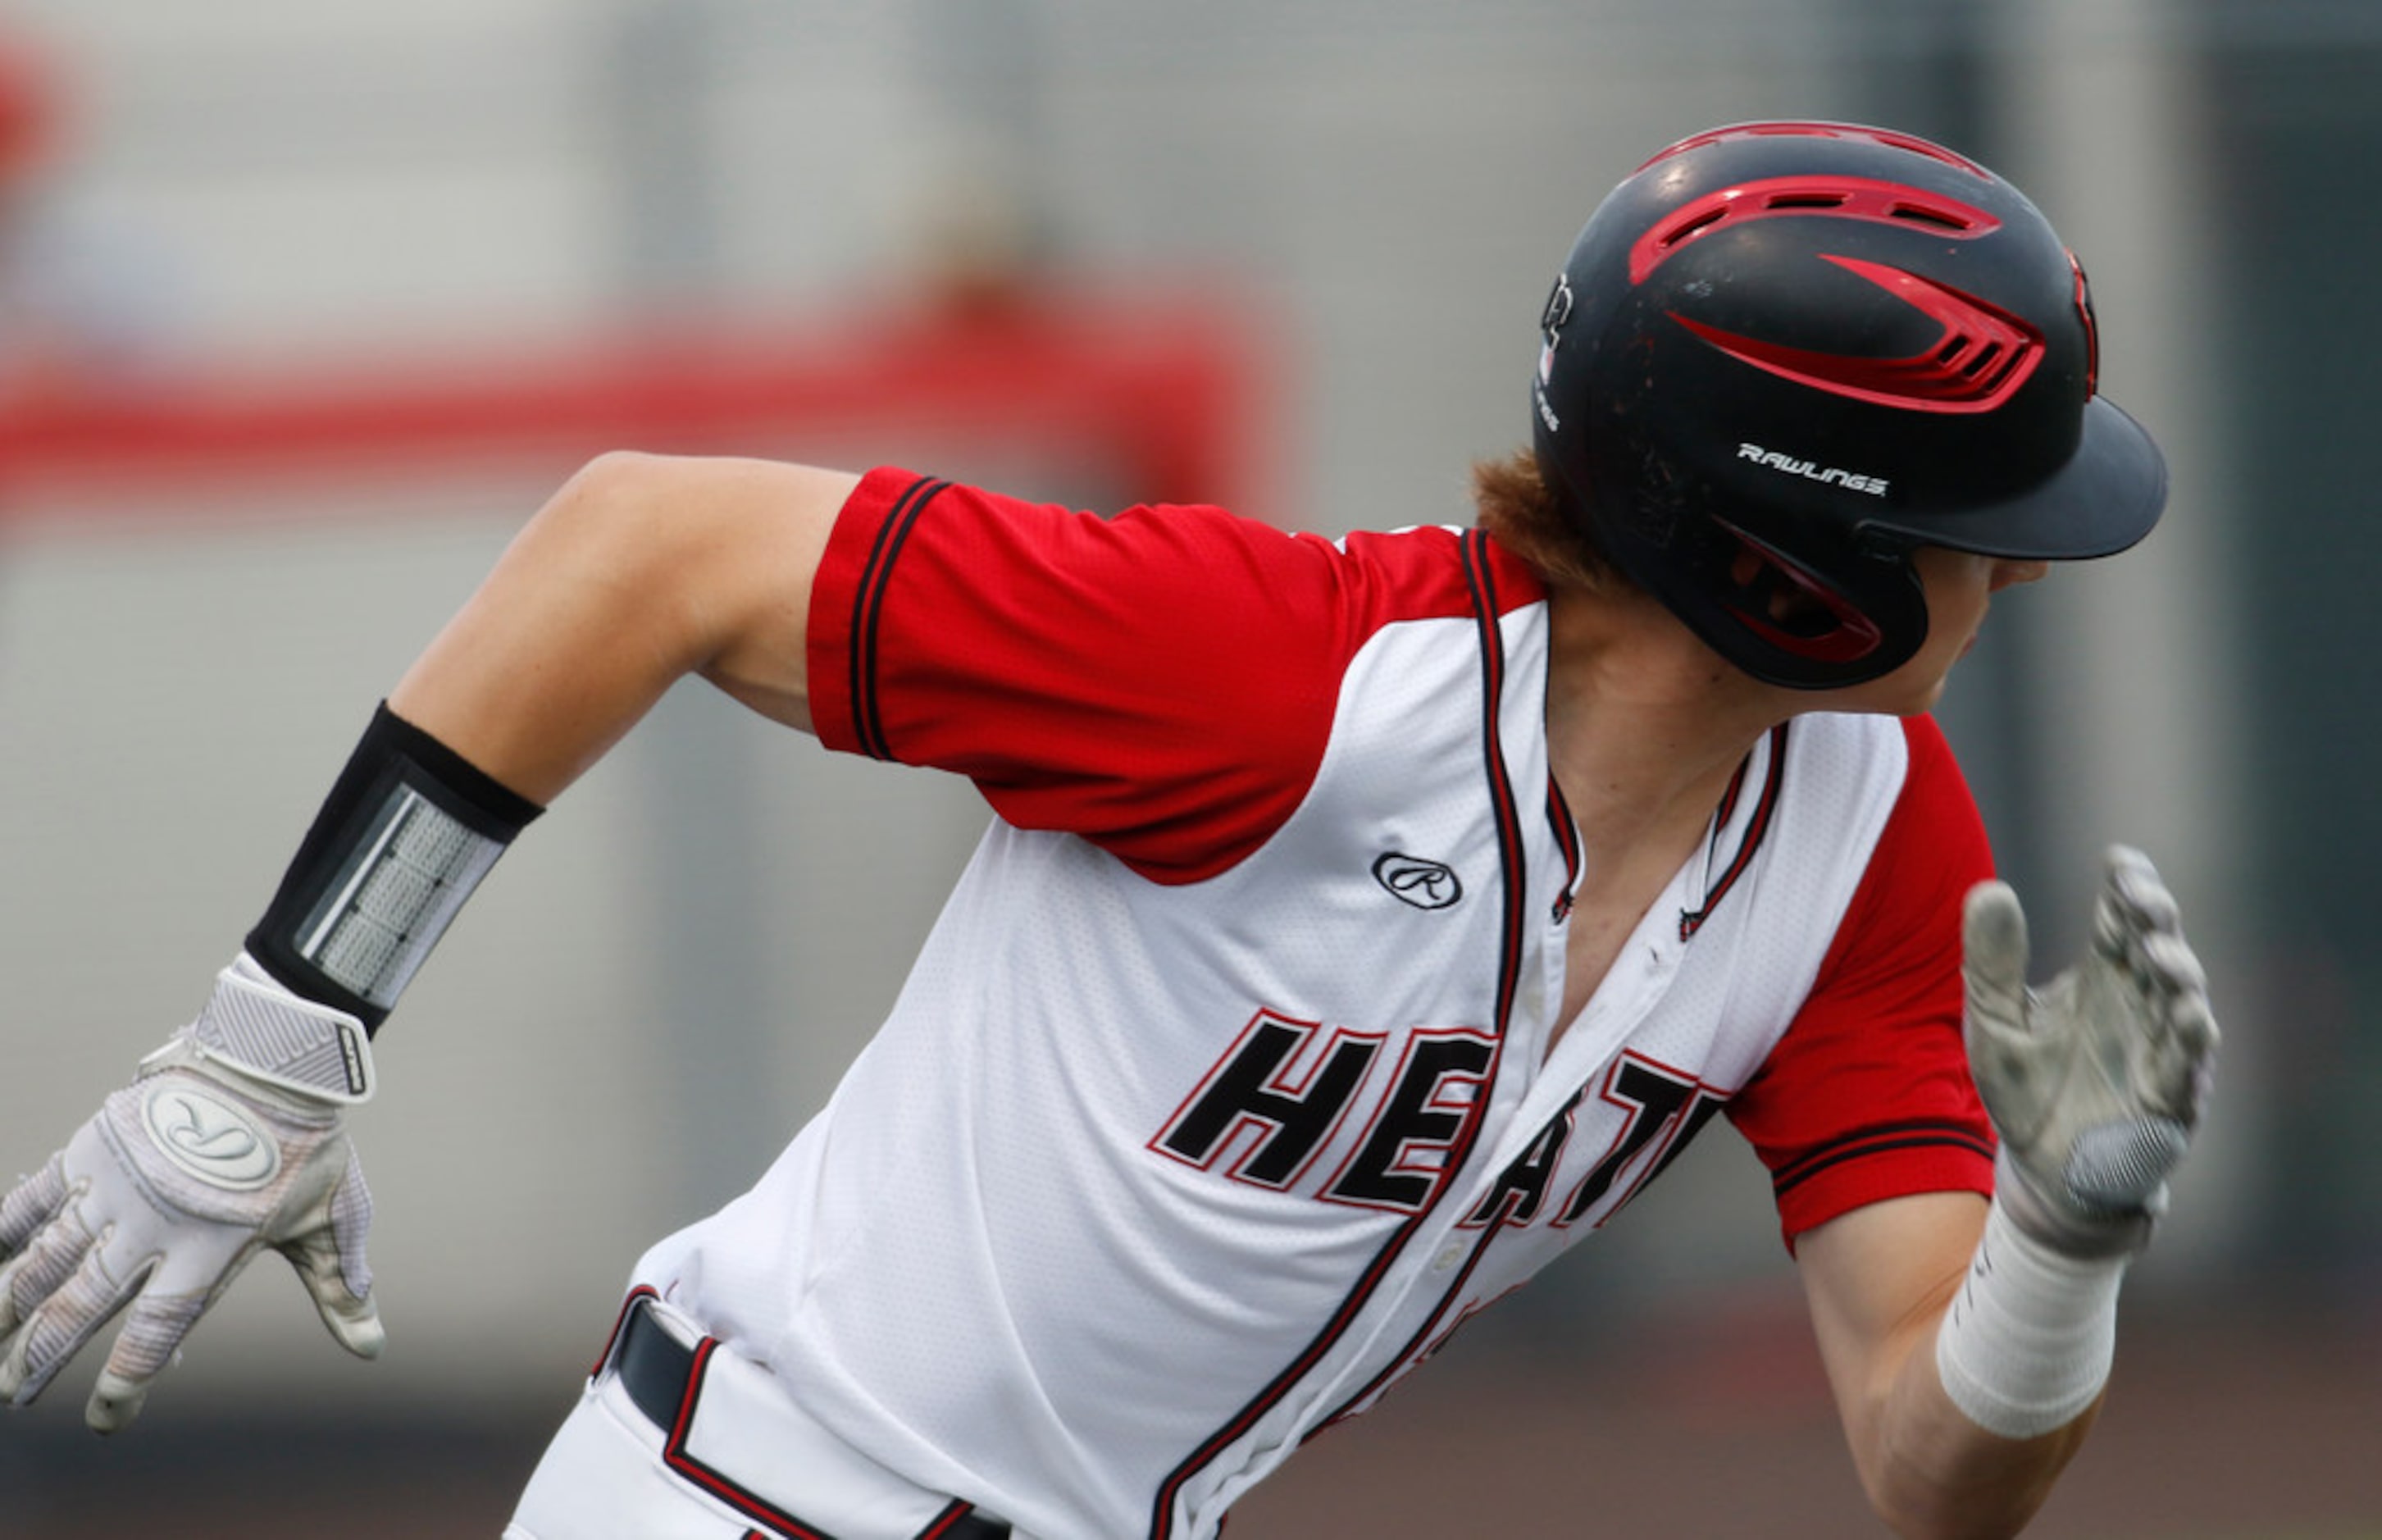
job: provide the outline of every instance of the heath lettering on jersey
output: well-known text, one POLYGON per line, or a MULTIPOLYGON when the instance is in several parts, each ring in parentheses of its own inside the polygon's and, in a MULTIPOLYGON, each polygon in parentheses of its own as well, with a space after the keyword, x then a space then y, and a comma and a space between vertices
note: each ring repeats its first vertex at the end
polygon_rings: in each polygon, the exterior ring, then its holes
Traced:
MULTIPOLYGON (((1550 1219, 1556 1227, 1567 1227, 1593 1213, 1597 1227, 1606 1222, 1668 1166, 1728 1100, 1728 1094, 1630 1050, 1609 1067, 1597 1092, 1599 1103, 1618 1112, 1617 1129, 1590 1169, 1574 1181, 1550 1219)), ((1528 1226, 1543 1216, 1590 1089, 1583 1085, 1500 1176, 1489 1193, 1464 1221, 1466 1227, 1528 1226)), ((1602 1125, 1616 1122, 1609 1113, 1597 1120, 1602 1125)))
MULTIPOLYGON (((1418 1029, 1404 1035, 1394 1065, 1386 1054, 1393 1034, 1340 1028, 1260 1011, 1148 1147, 1170 1160, 1271 1190, 1404 1214, 1420 1214, 1437 1200, 1449 1176, 1448 1158, 1468 1134, 1495 1057, 1495 1041, 1486 1031, 1466 1029, 1418 1029)), ((1581 1086, 1505 1167, 1461 1223, 1467 1228, 1604 1224, 1675 1161, 1731 1094, 1634 1051, 1627 1051, 1590 1084, 1581 1086), (1597 1143, 1580 1147, 1580 1129, 1597 1143)))
POLYGON ((1427 1210, 1448 1177, 1447 1158, 1467 1133, 1495 1054, 1495 1040, 1485 1029, 1429 1029, 1406 1033, 1395 1064, 1383 1062, 1391 1034, 1332 1027, 1261 1011, 1148 1147, 1169 1159, 1273 1190, 1304 1192, 1324 1201, 1411 1214, 1427 1210))

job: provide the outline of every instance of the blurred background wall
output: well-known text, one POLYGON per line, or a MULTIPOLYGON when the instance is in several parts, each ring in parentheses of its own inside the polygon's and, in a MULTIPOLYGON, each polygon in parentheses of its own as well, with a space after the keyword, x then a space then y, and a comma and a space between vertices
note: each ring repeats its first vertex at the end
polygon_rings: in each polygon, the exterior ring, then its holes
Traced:
MULTIPOLYGON (((1880 120, 1948 141, 2027 187, 2091 267, 2105 337, 2104 388, 2161 435, 2177 481, 2168 520, 2138 553, 2008 596, 1943 710, 2054 967, 2067 958, 2102 843, 2130 840, 2161 860, 2213 970, 2229 1041, 2218 1104, 2162 1242, 2130 1285, 2129 1381, 2044 1533, 2231 1535, 2228 1507, 2298 1535, 2382 1533, 2369 1422, 2382 1412, 2382 1136, 2364 1106, 2382 1072, 2378 657, 2367 635, 2382 543, 2364 474, 2382 303, 2362 256, 2382 221, 2382 10, 2360 0, 428 0, 371 7, 274 0, 6 0, 1 22, 0 270, 0 1174, 31 1168, 198 999, 259 907, 373 704, 571 465, 608 442, 905 463, 1087 505, 1196 495, 1320 531, 1465 519, 1467 462, 1518 444, 1544 285, 1596 198, 1664 143, 1715 122, 1785 116, 1880 120), (1077 316, 1112 342, 1185 336, 1229 385, 1198 403, 1218 487, 1181 487, 1103 438, 1013 411, 902 413, 952 365, 933 338, 987 321, 1077 316), (694 378, 719 339, 794 364, 853 331, 885 337, 886 368, 852 376, 866 411, 738 407, 714 430, 537 426, 439 437, 405 414, 497 380, 551 398, 577 376, 694 378), (300 423, 307 400, 402 399, 361 437, 222 449, 225 422, 300 423)), ((0 1432, 0 1534, 85 1534, 101 1505, 160 1501, 247 1534, 356 1525, 355 1491, 398 1532, 492 1533, 646 1243, 743 1189, 863 1041, 987 815, 965 785, 831 758, 687 689, 568 795, 492 877, 380 1044, 387 1093, 357 1119, 381 1211, 374 1248, 393 1347, 367 1369, 322 1340, 286 1279, 257 1278, 221 1307, 134 1438, 94 1452, 75 1427, 90 1364, 0 1432), (325 1506, 239 1506, 292 1482, 325 1506)), ((1714 1134, 1613 1229, 1495 1313, 1386 1412, 1306 1456, 1240 1526, 1269 1534, 1342 1533, 1352 1486, 1383 1504, 1368 1534, 1531 1533, 1583 1511, 1597 1467, 1636 1473, 1606 1533, 1861 1533, 1758 1168, 1732 1136, 1714 1134), (1436 1517, 1416 1478, 1440 1462, 1475 1470, 1501 1502, 1436 1517)))

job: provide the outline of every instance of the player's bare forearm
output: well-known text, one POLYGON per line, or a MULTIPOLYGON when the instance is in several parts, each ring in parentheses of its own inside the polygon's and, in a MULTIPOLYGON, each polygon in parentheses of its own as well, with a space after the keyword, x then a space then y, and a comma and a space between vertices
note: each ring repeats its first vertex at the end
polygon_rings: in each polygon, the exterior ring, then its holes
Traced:
POLYGON ((1863 1480, 1872 1503, 1897 1533, 1916 1540, 1984 1540, 2019 1534, 2046 1499, 2058 1476, 2081 1447, 2098 1409, 2098 1400, 2068 1424, 2049 1434, 2023 1440, 2001 1437, 1981 1427, 1949 1400, 1936 1373, 1932 1327, 1915 1339, 1878 1411, 1878 1423, 1862 1463, 1863 1480))
POLYGON ((856 477, 767 461, 612 454, 592 462, 559 492, 521 533, 472 599, 430 644, 390 695, 390 708, 505 785, 539 804, 550 800, 616 743, 681 676, 699 672, 751 708, 800 729, 809 727, 804 641, 811 583, 833 520, 856 477))
POLYGON ((2080 1447, 2098 1405, 2041 1437, 2012 1439, 1988 1432, 1958 1408, 1943 1389, 1934 1351, 1936 1328, 1971 1263, 1987 1205, 1971 1193, 1939 1193, 1896 1200, 1855 1211, 1801 1236, 1797 1250, 1823 1354, 1863 1485, 1874 1509, 1899 1534, 1916 1540, 1976 1540, 2018 1534, 2044 1500, 2057 1476, 2080 1447))

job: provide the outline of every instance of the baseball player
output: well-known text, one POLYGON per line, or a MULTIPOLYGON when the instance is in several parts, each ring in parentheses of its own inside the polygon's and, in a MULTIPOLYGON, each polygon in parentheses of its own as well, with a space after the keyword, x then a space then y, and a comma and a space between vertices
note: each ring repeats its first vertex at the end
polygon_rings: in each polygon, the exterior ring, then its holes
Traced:
POLYGON ((1930 708, 1999 588, 2134 543, 2160 513, 2165 471, 2144 431, 2095 393, 2094 324, 2081 273, 2036 209, 2001 179, 1946 148, 1885 129, 1799 122, 1722 128, 1664 150, 1597 208, 1544 309, 1529 450, 1480 472, 1478 524, 1320 539, 1187 506, 1093 517, 886 467, 860 475, 756 461, 604 457, 556 495, 375 714, 257 926, 201 1010, 0 1213, 0 1398, 27 1402, 116 1312, 125 1317, 88 1406, 94 1428, 121 1428, 206 1304, 260 1247, 291 1258, 340 1342, 366 1357, 382 1346, 363 1247, 371 1208, 340 1115, 374 1091, 372 1033, 511 838, 687 672, 834 748, 965 773, 997 814, 884 1024, 823 1110, 749 1192, 645 1255, 587 1387, 524 1493, 508 1536, 1197 1539, 1315 1431, 1366 1410, 1473 1314, 1609 1220, 1720 1113, 1766 1162, 1859 1472, 1879 1513, 1908 1535, 2009 1534, 2023 1525, 2082 1437, 2108 1374, 2117 1295, 2197 1121, 2216 1030, 2172 899, 2140 854, 2110 853, 2081 961, 2031 992, 2026 928, 1930 708))

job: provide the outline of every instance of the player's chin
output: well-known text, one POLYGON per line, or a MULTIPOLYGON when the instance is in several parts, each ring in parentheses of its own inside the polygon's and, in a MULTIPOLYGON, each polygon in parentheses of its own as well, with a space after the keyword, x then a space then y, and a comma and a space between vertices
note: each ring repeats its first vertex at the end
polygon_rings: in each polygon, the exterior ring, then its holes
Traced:
POLYGON ((1905 716, 1917 715, 1933 709, 1946 694, 1953 671, 1952 666, 1946 666, 1922 678, 1912 681, 1905 694, 1907 698, 1905 702, 1891 708, 1894 714, 1905 716))
POLYGON ((1922 665, 1923 659, 1916 659, 1882 677, 1830 695, 1834 697, 1827 708, 1855 713, 1907 717, 1923 714, 1933 709, 1946 693, 1951 671, 1947 663, 1922 665))

